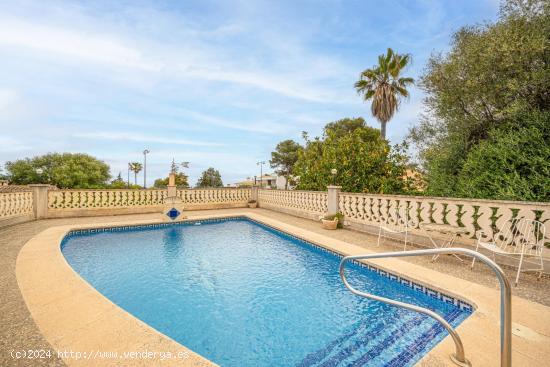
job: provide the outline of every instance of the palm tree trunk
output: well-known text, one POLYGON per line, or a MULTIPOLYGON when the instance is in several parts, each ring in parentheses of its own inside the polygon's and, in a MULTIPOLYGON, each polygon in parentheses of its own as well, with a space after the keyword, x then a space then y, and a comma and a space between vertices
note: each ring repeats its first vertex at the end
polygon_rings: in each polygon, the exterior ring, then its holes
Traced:
POLYGON ((134 172, 135 178, 135 185, 137 185, 137 172, 134 172))
POLYGON ((386 126, 387 122, 381 122, 381 135, 382 139, 386 139, 386 126))

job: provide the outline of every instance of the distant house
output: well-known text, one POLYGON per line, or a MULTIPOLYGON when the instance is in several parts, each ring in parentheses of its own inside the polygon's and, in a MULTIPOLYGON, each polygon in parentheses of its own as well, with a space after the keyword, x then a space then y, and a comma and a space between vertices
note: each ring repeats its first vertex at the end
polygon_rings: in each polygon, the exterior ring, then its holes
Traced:
POLYGON ((7 180, 0 180, 0 186, 7 186, 9 183, 7 180))
MULTIPOLYGON (((249 177, 245 180, 237 183, 231 186, 240 187, 251 187, 255 185, 260 186, 265 189, 274 189, 283 190, 285 189, 286 179, 285 177, 274 174, 265 174, 261 177, 252 177, 254 178, 249 177)), ((294 189, 295 186, 289 184, 287 189, 294 189)))
POLYGON ((276 188, 279 190, 284 190, 286 189, 291 190, 295 189, 297 180, 297 177, 291 177, 291 179, 288 185, 286 185, 287 179, 283 176, 277 176, 276 183, 276 188))
POLYGON ((248 177, 246 180, 236 183, 235 186, 240 187, 251 187, 256 185, 260 186, 265 189, 272 189, 276 188, 277 175, 272 174, 265 174, 261 177, 253 177, 255 178, 248 177))
POLYGON ((261 188, 276 188, 276 185, 277 175, 271 174, 265 174, 260 178, 256 178, 257 185, 261 186, 261 188))

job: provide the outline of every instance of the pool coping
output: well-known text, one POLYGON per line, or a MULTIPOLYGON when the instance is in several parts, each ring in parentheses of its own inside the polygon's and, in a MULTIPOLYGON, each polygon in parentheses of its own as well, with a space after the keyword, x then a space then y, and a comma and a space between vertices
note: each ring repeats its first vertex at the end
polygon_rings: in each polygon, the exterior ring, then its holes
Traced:
MULTIPOLYGON (((212 362, 152 328, 113 303, 80 277, 66 261, 61 251, 61 241, 70 231, 111 227, 161 224, 164 220, 124 221, 50 227, 29 240, 22 248, 17 259, 16 271, 17 279, 23 297, 36 324, 55 350, 80 352, 90 354, 89 359, 76 359, 70 356, 60 356, 70 366, 109 366, 114 364, 112 359, 94 359, 91 354, 96 351, 128 352, 135 351, 182 353, 185 359, 177 358, 154 362, 163 365, 194 366, 216 366, 212 362)), ((463 340, 467 356, 474 365, 499 366, 499 290, 492 289, 394 258, 370 260, 368 264, 465 301, 474 306, 475 310, 457 329, 463 340)), ((550 308, 521 298, 513 297, 513 320, 514 324, 513 351, 514 366, 543 365, 550 359, 550 352, 547 347, 550 340, 550 308)), ((337 254, 348 255, 371 253, 368 249, 316 233, 255 213, 254 209, 236 210, 229 214, 190 215, 189 220, 205 220, 241 216, 268 226, 337 254)), ((447 337, 419 361, 417 365, 453 365, 448 357, 454 351, 454 343, 447 337)), ((146 365, 153 360, 145 358, 124 359, 125 366, 146 365)))

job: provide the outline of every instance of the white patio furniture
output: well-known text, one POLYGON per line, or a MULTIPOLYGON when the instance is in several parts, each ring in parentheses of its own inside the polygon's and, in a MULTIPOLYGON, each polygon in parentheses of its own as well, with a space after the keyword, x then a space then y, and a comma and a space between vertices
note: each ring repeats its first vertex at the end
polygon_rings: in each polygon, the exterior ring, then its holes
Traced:
POLYGON ((408 234, 410 227, 415 227, 407 219, 400 216, 394 217, 388 216, 384 222, 380 222, 378 239, 377 246, 381 246, 380 245, 382 237, 384 242, 388 233, 395 234, 404 234, 405 238, 404 246, 403 250, 406 250, 408 238, 408 234))
MULTIPOLYGON (((464 234, 468 233, 467 229, 463 227, 455 226, 447 224, 431 223, 421 223, 420 228, 426 232, 427 236, 435 248, 443 248, 452 247, 457 237, 464 234), (441 239, 444 241, 440 244, 436 243, 436 239, 441 239)), ((439 256, 439 254, 433 256, 431 261, 434 262, 439 256)), ((458 255, 454 254, 452 255, 462 262, 464 262, 458 255)))
MULTIPOLYGON (((506 258, 513 259, 520 262, 517 265, 518 269, 515 280, 515 285, 517 286, 522 268, 527 264, 532 264, 536 266, 534 269, 528 269, 523 271, 539 271, 539 279, 542 274, 542 270, 544 269, 542 251, 544 245, 545 233, 545 226, 539 221, 521 218, 517 218, 506 223, 507 224, 491 237, 481 230, 477 232, 477 242, 476 251, 479 251, 480 247, 491 252, 494 261, 496 262, 496 255, 506 258)), ((474 257, 471 265, 472 269, 476 261, 474 257)))

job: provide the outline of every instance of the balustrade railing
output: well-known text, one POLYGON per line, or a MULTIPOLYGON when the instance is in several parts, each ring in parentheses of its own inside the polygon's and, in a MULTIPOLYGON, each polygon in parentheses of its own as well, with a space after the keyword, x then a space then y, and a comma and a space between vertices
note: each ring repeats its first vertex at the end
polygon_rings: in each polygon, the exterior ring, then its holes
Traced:
POLYGON ((33 215, 33 196, 32 192, 25 192, 14 192, 0 193, 0 219, 6 219, 26 215, 33 215))
POLYGON ((251 188, 213 188, 211 189, 183 189, 177 190, 177 196, 182 200, 184 205, 187 204, 219 204, 230 203, 234 204, 241 203, 246 203, 251 197, 251 188))
POLYGON ((306 213, 317 215, 321 215, 327 212, 327 192, 287 190, 259 190, 258 196, 261 207, 287 208, 306 213))
MULTIPOLYGON (((482 230, 489 236, 510 224, 514 218, 536 219, 547 226, 546 234, 550 236, 550 203, 543 203, 411 196, 366 194, 360 193, 339 193, 332 198, 335 202, 328 204, 329 197, 326 191, 270 190, 258 190, 257 198, 261 207, 286 212, 305 217, 314 218, 327 213, 329 207, 336 208, 343 214, 347 223, 370 225, 376 226, 380 223, 391 223, 406 218, 412 230, 419 229, 420 223, 434 223, 449 224, 465 228, 469 233, 464 237, 474 239, 477 231, 482 230)), ((77 215, 73 210, 143 208, 148 212, 159 206, 163 205, 167 196, 167 189, 129 190, 99 189, 97 190, 47 190, 47 211, 54 217, 60 216, 77 215)), ((215 189, 177 189, 177 196, 191 208, 200 208, 202 204, 213 208, 242 206, 254 195, 251 188, 217 188, 215 189)), ((29 191, 0 193, 0 219, 10 218, 28 215, 33 216, 33 193, 29 191)), ((38 218, 51 215, 46 213, 38 218)), ((550 238, 546 242, 550 244, 550 238)))
POLYGON ((48 210, 69 209, 123 208, 134 207, 142 207, 162 205, 167 195, 167 191, 155 189, 141 190, 117 190, 100 189, 96 190, 54 190, 48 192, 48 210))
POLYGON ((378 195, 354 193, 340 193, 338 207, 348 222, 375 225, 385 221, 394 222, 401 218, 406 218, 411 226, 418 229, 420 223, 441 223, 465 228, 468 232, 467 237, 473 239, 477 230, 482 230, 487 234, 492 234, 511 224, 513 218, 537 219, 550 228, 550 203, 543 203, 465 199, 391 195, 378 195))

